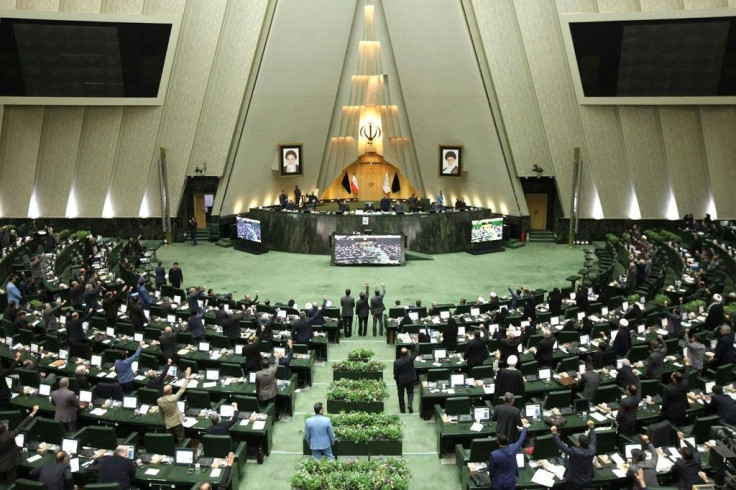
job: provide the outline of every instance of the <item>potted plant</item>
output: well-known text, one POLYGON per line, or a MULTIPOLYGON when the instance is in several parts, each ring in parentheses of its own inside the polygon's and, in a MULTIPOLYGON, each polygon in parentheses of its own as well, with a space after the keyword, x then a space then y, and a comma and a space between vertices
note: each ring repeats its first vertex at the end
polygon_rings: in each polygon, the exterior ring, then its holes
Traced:
POLYGON ((302 490, 319 490, 331 488, 342 488, 354 490, 408 490, 411 476, 406 460, 395 458, 375 459, 370 461, 346 460, 334 460, 305 458, 297 464, 296 473, 289 479, 293 489, 302 490))
POLYGON ((694 300, 689 302, 682 305, 683 310, 689 314, 698 312, 700 307, 705 307, 707 303, 703 300, 694 300))
MULTIPOLYGON (((402 426, 398 415, 379 414, 362 412, 331 414, 331 419, 336 439, 334 450, 339 455, 365 456, 374 455, 381 455, 402 456, 402 426)), ((303 449, 305 455, 312 454, 304 440, 303 449)))
POLYGON ((332 413, 344 412, 348 413, 358 411, 363 411, 371 413, 383 413, 384 400, 389 395, 384 380, 358 379, 350 379, 344 378, 342 379, 333 381, 328 389, 327 396, 327 410, 332 413))
POLYGON ((354 379, 383 379, 383 371, 386 367, 382 362, 371 359, 374 354, 373 351, 366 349, 357 349, 348 353, 348 358, 344 361, 336 362, 332 364, 333 374, 333 379, 337 380, 345 378, 354 379))

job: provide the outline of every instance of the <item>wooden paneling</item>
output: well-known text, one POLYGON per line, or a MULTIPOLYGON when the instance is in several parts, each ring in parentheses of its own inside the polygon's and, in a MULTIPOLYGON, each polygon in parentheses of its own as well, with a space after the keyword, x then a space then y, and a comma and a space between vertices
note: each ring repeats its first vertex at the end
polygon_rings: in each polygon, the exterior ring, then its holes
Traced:
POLYGON ((45 118, 38 159, 35 188, 37 205, 41 216, 64 217, 69 193, 73 182, 84 114, 84 107, 46 107, 45 112, 45 118))

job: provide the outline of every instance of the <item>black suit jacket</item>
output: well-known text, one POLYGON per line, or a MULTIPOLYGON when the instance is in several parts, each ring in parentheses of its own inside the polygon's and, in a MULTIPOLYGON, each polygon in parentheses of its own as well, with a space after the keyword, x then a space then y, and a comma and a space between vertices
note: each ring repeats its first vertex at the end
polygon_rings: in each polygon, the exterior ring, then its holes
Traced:
POLYGON ((34 418, 29 415, 13 430, 0 435, 0 473, 16 467, 21 463, 20 451, 15 442, 15 437, 24 430, 25 426, 34 418))
POLYGON ((687 398, 689 371, 689 366, 686 366, 681 383, 671 383, 665 386, 663 393, 661 410, 663 415, 668 419, 674 423, 684 420, 686 415, 686 410, 689 406, 687 398))
POLYGON ((235 425, 238 421, 238 417, 239 411, 235 411, 233 417, 228 421, 222 421, 217 424, 211 426, 206 429, 206 433, 212 435, 229 435, 229 431, 231 427, 235 425))
POLYGON ((101 461, 98 483, 119 483, 121 490, 126 490, 130 487, 131 481, 135 476, 135 463, 131 460, 116 454, 104 458, 101 461))
POLYGON ((173 332, 171 333, 165 333, 160 336, 159 340, 162 353, 164 360, 170 359, 175 360, 177 352, 177 345, 176 336, 173 332))
POLYGON ((448 319, 447 324, 443 332, 443 337, 442 344, 447 350, 455 351, 457 347, 458 326, 454 318, 451 315, 448 319))
POLYGON ((243 357, 245 357, 245 372, 254 372, 259 370, 261 362, 260 347, 260 339, 256 339, 254 342, 243 346, 242 353, 243 357))
POLYGON ((225 318, 222 322, 223 331, 230 341, 233 342, 241 338, 240 320, 244 317, 244 313, 239 312, 225 318))
POLYGON ((702 481, 698 475, 698 472, 701 471, 701 459, 697 449, 692 446, 688 441, 684 441, 686 445, 693 450, 693 459, 690 460, 678 459, 675 463, 671 471, 673 475, 677 477, 677 488, 683 490, 690 490, 693 485, 702 481))
MULTIPOLYGON (((31 471, 31 476, 38 479, 40 482, 45 484, 47 490, 67 490, 72 489, 74 485, 73 478, 69 464, 59 462, 54 459, 31 471)), ((128 489, 126 487, 122 490, 128 489)))
POLYGON ((182 269, 178 268, 170 268, 168 276, 169 281, 174 287, 179 288, 183 279, 183 274, 182 269))
POLYGON ((488 349, 484 340, 474 338, 468 342, 464 355, 464 358, 469 367, 480 365, 490 356, 488 349))
POLYGON ((556 341, 555 336, 550 336, 549 338, 544 338, 539 342, 535 356, 541 367, 551 367, 553 364, 553 355, 554 345, 556 341))
MULTIPOLYGON (((496 431, 496 436, 502 434, 506 434, 510 442, 512 441, 516 441, 518 437, 518 431, 517 427, 521 425, 521 417, 519 409, 512 405, 504 403, 504 404, 496 406, 492 418, 492 420, 497 422, 496 431)), ((505 393, 498 393, 498 397, 502 397, 505 393)))
POLYGON ((726 364, 733 363, 736 358, 736 352, 733 346, 734 340, 734 334, 732 333, 726 335, 722 335, 718 338, 714 354, 713 363, 714 366, 718 366, 726 364))
POLYGON ((413 352, 403 355, 398 359, 396 359, 394 363, 393 374, 396 383, 400 385, 412 384, 416 381, 417 377, 414 367, 414 361, 418 354, 418 343, 413 352))

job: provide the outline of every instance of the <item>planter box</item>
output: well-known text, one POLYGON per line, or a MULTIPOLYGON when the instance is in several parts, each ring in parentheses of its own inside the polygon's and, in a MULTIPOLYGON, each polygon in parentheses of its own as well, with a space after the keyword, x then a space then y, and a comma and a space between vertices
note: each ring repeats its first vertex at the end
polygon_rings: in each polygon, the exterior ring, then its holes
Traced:
POLYGON ((333 380, 346 379, 364 379, 383 380, 383 371, 344 371, 335 370, 333 373, 333 380))
POLYGON ((341 400, 327 400, 327 409, 328 413, 338 413, 342 412, 349 413, 363 411, 361 412, 374 413, 382 413, 384 410, 384 401, 376 402, 372 401, 366 402, 349 402, 341 400))
MULTIPOLYGON (((338 440, 333 447, 333 451, 336 457, 349 456, 371 456, 375 455, 392 456, 401 456, 403 447, 402 440, 394 440, 384 441, 380 440, 357 443, 350 441, 342 441, 338 440)), ((311 455, 311 451, 305 441, 303 441, 303 455, 311 455)))

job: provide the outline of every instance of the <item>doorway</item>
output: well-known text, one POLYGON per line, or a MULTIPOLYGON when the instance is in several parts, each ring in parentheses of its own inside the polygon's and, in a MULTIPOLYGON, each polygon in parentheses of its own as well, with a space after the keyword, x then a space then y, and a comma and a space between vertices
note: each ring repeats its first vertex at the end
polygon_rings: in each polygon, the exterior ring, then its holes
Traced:
POLYGON ((547 230, 547 194, 527 194, 526 197, 527 206, 530 217, 530 230, 547 230))
POLYGON ((204 193, 193 193, 193 204, 194 216, 197 222, 199 229, 207 228, 206 196, 204 193))
POLYGON ((557 231, 557 224, 559 219, 563 217, 562 209, 559 201, 556 183, 554 177, 521 177, 521 182, 525 197, 530 219, 530 230, 537 231, 557 231))

